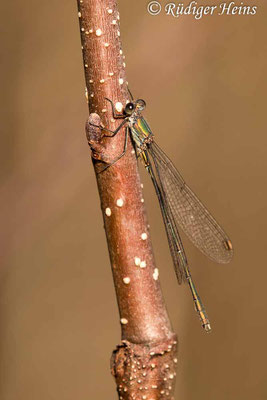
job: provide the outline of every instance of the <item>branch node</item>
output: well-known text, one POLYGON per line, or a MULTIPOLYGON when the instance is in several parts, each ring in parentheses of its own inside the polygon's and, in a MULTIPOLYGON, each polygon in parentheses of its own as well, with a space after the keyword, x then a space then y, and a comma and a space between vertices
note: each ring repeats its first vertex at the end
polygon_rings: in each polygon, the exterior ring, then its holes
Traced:
POLYGON ((153 399, 153 400, 166 398, 171 399, 173 394, 176 374, 177 354, 177 337, 175 335, 168 341, 165 340, 152 346, 149 344, 137 344, 124 340, 117 347, 113 352, 111 359, 111 371, 116 381, 118 394, 121 399, 153 399))
POLYGON ((98 161, 108 162, 109 161, 109 157, 105 156, 105 151, 104 153, 105 148, 102 141, 103 137, 102 131, 101 129, 102 125, 100 116, 96 113, 91 113, 88 118, 85 125, 86 132, 86 136, 88 141, 88 143, 92 152, 92 158, 98 161))

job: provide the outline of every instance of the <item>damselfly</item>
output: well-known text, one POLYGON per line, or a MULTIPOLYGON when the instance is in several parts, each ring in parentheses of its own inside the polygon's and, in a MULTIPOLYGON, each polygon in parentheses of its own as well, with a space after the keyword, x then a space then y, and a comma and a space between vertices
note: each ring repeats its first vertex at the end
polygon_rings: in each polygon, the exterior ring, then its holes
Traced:
POLYGON ((233 255, 233 248, 230 239, 193 192, 187 185, 178 171, 170 160, 154 141, 154 136, 142 113, 146 105, 145 101, 141 99, 127 103, 121 113, 117 113, 112 100, 106 99, 111 103, 114 119, 124 119, 115 131, 100 127, 111 134, 105 136, 113 137, 125 126, 125 139, 123 152, 110 164, 106 165, 102 171, 108 168, 115 163, 125 154, 129 134, 134 142, 137 157, 141 159, 150 175, 158 198, 176 274, 179 284, 186 280, 189 284, 196 310, 201 320, 202 325, 207 332, 211 329, 207 314, 193 282, 188 263, 178 229, 180 227, 196 247, 208 257, 219 263, 228 263, 233 255))

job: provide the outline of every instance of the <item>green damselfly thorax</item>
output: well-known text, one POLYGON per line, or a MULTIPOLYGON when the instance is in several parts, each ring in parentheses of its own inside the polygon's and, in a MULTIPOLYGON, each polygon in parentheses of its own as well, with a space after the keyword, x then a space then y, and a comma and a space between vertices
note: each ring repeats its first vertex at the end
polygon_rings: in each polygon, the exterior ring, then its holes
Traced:
POLYGON ((106 165, 102 172, 118 161, 125 153, 129 134, 134 142, 137 157, 141 159, 150 175, 159 201, 176 275, 179 283, 188 282, 192 295, 196 310, 200 318, 202 325, 208 333, 211 329, 209 319, 192 279, 183 245, 179 233, 178 226, 182 229, 195 246, 208 257, 219 263, 228 263, 233 255, 233 248, 230 239, 193 192, 187 185, 178 171, 170 160, 154 141, 154 136, 142 113, 146 105, 144 100, 140 99, 127 103, 121 113, 117 113, 112 101, 107 99, 111 104, 114 118, 124 120, 115 131, 100 127, 111 134, 105 136, 113 137, 124 128, 125 139, 123 152, 110 164, 106 165))

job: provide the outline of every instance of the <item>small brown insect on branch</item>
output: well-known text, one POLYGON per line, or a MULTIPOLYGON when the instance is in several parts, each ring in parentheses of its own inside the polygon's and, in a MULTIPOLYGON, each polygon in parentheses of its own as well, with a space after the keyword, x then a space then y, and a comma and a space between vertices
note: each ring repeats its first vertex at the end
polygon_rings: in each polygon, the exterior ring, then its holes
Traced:
POLYGON ((155 265, 140 179, 137 168, 136 156, 130 139, 126 135, 126 126, 122 127, 114 137, 108 137, 121 123, 123 119, 115 120, 111 105, 107 98, 113 102, 117 113, 121 113, 130 96, 127 87, 124 56, 122 51, 120 37, 119 14, 115 0, 78 0, 78 6, 87 96, 90 113, 86 127, 88 141, 91 149, 101 203, 103 217, 119 310, 122 333, 122 341, 113 353, 111 361, 111 369, 116 381, 119 399, 143 399, 151 400, 172 398, 174 390, 177 343, 176 335, 173 333, 164 303, 158 278, 158 270, 155 265), (123 154, 125 148, 125 154, 110 167, 101 172, 107 165, 123 154))

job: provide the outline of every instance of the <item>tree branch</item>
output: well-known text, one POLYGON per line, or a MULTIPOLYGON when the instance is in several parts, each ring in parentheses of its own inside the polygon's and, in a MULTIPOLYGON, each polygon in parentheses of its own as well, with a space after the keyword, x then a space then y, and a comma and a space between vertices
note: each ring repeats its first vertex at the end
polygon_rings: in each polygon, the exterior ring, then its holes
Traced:
POLYGON ((106 165, 104 162, 110 162, 123 152, 126 129, 121 129, 117 135, 111 138, 104 136, 108 133, 96 127, 101 124, 111 130, 115 130, 122 120, 114 120, 110 104, 105 98, 111 99, 117 107, 124 106, 129 98, 126 79, 124 58, 120 40, 119 16, 116 0, 78 0, 78 12, 80 24, 87 97, 90 111, 89 122, 86 126, 88 141, 91 149, 101 203, 103 217, 119 310, 122 333, 122 342, 112 354, 112 372, 115 377, 120 399, 148 399, 171 398, 174 388, 177 341, 172 329, 163 300, 152 250, 148 225, 135 153, 130 139, 128 137, 126 154, 112 166, 100 173, 106 165))

